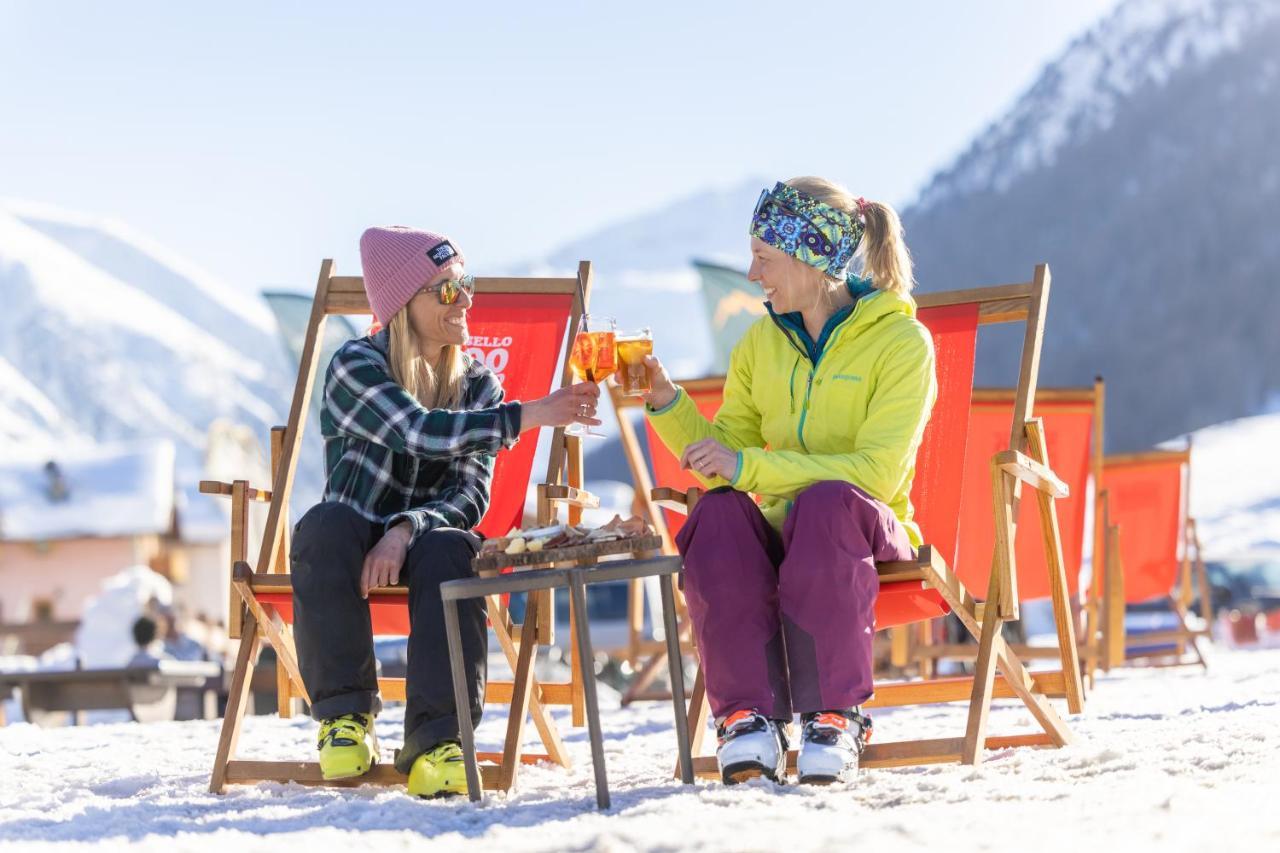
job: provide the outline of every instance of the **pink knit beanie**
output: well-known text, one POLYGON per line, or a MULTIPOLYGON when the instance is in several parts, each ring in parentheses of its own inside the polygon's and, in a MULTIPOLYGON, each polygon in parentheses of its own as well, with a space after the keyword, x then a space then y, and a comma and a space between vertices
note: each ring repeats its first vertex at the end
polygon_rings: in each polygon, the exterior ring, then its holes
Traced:
POLYGON ((359 240, 365 289, 376 318, 385 324, 412 299, 415 294, 445 267, 453 263, 466 263, 462 254, 445 236, 402 226, 369 227, 359 240))

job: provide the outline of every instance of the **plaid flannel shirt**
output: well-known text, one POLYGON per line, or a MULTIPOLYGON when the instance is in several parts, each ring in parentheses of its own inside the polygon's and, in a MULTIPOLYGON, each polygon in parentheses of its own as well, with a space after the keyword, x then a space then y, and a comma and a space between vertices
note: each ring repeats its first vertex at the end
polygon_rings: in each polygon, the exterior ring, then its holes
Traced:
POLYGON ((325 447, 326 486, 323 499, 348 505, 372 522, 382 523, 385 530, 404 520, 412 523, 412 543, 427 531, 442 527, 474 529, 488 508, 490 485, 498 449, 514 446, 520 434, 521 410, 520 402, 503 403, 504 392, 494 372, 467 356, 466 388, 460 410, 426 409, 391 377, 387 362, 388 332, 384 330, 374 335, 349 341, 336 352, 326 374, 321 424, 325 447))

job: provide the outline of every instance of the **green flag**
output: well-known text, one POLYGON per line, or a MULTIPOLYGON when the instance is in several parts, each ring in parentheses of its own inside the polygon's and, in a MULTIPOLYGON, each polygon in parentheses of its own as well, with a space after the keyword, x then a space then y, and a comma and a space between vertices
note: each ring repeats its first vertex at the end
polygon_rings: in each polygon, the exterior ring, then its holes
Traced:
MULTIPOLYGON (((263 296, 274 313, 282 340, 296 370, 300 364, 313 302, 312 297, 303 294, 284 292, 264 291, 263 296)), ((312 415, 318 415, 323 399, 323 386, 325 373, 335 351, 344 343, 360 334, 356 325, 345 315, 330 315, 326 323, 311 397, 312 415)))
POLYGON ((744 273, 727 266, 696 260, 692 263, 699 274, 706 312, 712 335, 715 361, 714 370, 719 374, 727 373, 732 348, 754 322, 766 313, 760 289, 748 281, 744 273))

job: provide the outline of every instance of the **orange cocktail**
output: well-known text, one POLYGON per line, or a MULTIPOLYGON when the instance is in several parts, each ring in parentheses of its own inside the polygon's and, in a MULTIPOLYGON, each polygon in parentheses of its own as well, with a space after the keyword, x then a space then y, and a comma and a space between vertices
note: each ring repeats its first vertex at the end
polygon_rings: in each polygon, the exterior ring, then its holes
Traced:
MULTIPOLYGON (((580 379, 590 382, 597 383, 605 380, 617 370, 616 336, 615 332, 616 322, 611 318, 597 318, 594 323, 589 315, 583 315, 583 328, 575 337, 570 356, 570 366, 580 379)), ((602 433, 575 423, 566 428, 566 434, 577 436, 606 437, 602 433)))

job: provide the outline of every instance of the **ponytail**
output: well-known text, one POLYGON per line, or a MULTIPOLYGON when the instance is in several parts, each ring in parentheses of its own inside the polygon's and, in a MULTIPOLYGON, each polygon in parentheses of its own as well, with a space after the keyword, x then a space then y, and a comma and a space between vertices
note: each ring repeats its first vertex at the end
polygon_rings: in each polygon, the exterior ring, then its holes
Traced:
POLYGON ((862 256, 864 275, 869 276, 878 289, 908 294, 914 286, 912 259, 904 240, 902 224, 895 210, 887 204, 864 201, 860 206, 866 229, 859 252, 862 256))
POLYGON ((865 226, 865 232, 855 256, 861 256, 863 275, 870 278, 877 289, 908 295, 915 285, 912 260, 904 239, 903 229, 899 216, 890 205, 854 197, 848 190, 838 184, 820 177, 799 177, 786 181, 788 185, 831 206, 862 219, 865 226))

